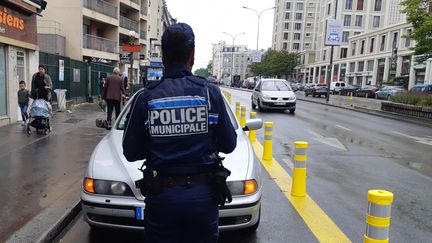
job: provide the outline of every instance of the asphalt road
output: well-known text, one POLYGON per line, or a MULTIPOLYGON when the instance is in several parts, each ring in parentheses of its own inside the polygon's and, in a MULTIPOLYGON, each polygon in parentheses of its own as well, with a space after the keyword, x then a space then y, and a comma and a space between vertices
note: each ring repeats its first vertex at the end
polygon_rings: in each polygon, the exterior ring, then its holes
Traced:
MULTIPOLYGON (((430 242, 432 235, 432 129, 418 125, 303 101, 298 101, 296 113, 292 115, 287 112, 259 112, 257 116, 265 121, 274 121, 273 143, 274 156, 288 173, 291 173, 292 164, 289 159, 292 155, 294 141, 302 140, 308 141, 310 145, 307 164, 308 171, 307 188, 309 195, 353 242, 362 242, 365 226, 365 216, 367 208, 367 191, 371 189, 384 189, 393 192, 395 196, 392 208, 392 216, 390 236, 392 242, 430 242)), ((221 235, 221 242, 317 242, 316 238, 299 216, 264 169, 264 195, 262 201, 262 221, 256 233, 252 234, 232 233, 221 235)), ((61 242, 133 242, 142 238, 141 233, 122 231, 107 231, 93 232, 80 217, 56 241, 61 242)), ((232 102, 239 101, 250 109, 250 93, 231 89, 232 102)), ((256 135, 262 143, 263 132, 261 129, 256 135)))

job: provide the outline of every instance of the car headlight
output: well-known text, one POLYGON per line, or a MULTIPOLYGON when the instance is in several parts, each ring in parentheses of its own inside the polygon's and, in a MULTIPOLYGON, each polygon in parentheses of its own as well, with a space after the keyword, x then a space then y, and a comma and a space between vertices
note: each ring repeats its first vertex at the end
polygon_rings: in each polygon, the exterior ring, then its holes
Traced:
POLYGON ((262 97, 262 99, 266 100, 270 100, 272 98, 268 95, 263 94, 262 97))
POLYGON ((231 192, 232 196, 238 196, 254 194, 258 189, 258 186, 256 181, 254 180, 247 180, 243 181, 231 181, 227 182, 227 185, 231 192))
POLYGON ((86 192, 96 194, 110 195, 121 196, 134 196, 131 190, 127 184, 123 182, 116 181, 102 180, 93 179, 89 178, 85 178, 83 187, 86 192))
POLYGON ((289 96, 289 100, 295 101, 296 99, 296 97, 294 96, 290 97, 289 96))

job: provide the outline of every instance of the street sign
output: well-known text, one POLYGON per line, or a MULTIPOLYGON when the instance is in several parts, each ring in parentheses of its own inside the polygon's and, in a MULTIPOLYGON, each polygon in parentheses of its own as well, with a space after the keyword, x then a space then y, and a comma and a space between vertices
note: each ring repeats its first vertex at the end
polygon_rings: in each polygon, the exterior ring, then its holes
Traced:
POLYGON ((129 52, 127 53, 120 53, 120 63, 124 64, 125 63, 130 63, 131 55, 131 53, 129 52))
POLYGON ((123 45, 122 47, 124 52, 140 52, 140 45, 123 45))
POLYGON ((341 20, 332 19, 328 19, 326 23, 326 31, 325 42, 325 46, 340 46, 342 41, 342 34, 343 24, 341 20))
POLYGON ((252 63, 257 63, 261 62, 262 55, 261 51, 257 50, 253 50, 255 51, 252 51, 251 55, 252 59, 252 63))

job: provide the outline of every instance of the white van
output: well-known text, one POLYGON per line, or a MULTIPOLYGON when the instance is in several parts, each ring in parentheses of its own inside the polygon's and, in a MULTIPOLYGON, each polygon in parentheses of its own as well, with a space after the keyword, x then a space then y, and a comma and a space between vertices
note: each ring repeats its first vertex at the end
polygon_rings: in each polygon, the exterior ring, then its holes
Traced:
POLYGON ((332 94, 336 94, 339 93, 340 90, 345 87, 345 82, 339 81, 333 81, 335 82, 331 82, 330 87, 330 91, 332 94))

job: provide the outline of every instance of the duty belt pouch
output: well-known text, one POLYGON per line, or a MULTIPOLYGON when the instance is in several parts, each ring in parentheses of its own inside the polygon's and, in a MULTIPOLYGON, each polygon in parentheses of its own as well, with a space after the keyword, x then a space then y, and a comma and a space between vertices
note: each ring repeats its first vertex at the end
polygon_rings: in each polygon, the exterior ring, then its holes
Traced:
POLYGON ((232 196, 230 191, 226 183, 228 176, 230 176, 231 172, 223 166, 221 162, 219 162, 215 167, 212 174, 212 179, 210 185, 211 185, 215 201, 219 206, 224 206, 227 201, 230 202, 232 201, 232 196))
POLYGON ((142 166, 140 170, 143 172, 143 178, 135 182, 136 186, 140 189, 141 193, 144 197, 150 196, 154 196, 159 194, 162 188, 161 182, 158 176, 158 175, 157 171, 149 168, 141 169, 143 168, 142 166))

